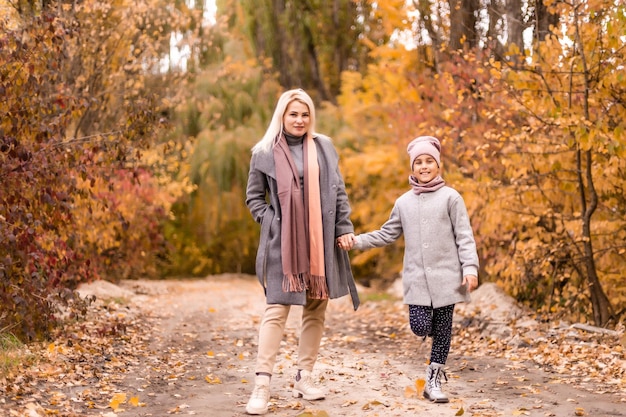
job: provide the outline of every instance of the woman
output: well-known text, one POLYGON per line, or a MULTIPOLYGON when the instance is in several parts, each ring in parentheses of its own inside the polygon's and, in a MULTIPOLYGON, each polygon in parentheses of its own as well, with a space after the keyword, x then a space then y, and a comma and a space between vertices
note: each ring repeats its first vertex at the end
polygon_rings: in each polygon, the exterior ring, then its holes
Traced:
POLYGON ((284 92, 279 99, 270 124, 265 134, 253 148, 248 181, 246 203, 255 221, 262 225, 256 263, 256 274, 265 292, 267 304, 260 327, 254 390, 246 407, 247 413, 258 415, 267 413, 270 394, 269 385, 291 304, 303 306, 301 330, 293 395, 308 400, 324 399, 325 393, 313 384, 311 373, 317 358, 324 327, 325 313, 329 300, 351 294, 355 311, 359 304, 348 254, 339 248, 352 242, 354 229, 349 217, 351 211, 342 177, 338 167, 338 155, 329 138, 315 132, 315 108, 311 97, 301 89, 284 92))

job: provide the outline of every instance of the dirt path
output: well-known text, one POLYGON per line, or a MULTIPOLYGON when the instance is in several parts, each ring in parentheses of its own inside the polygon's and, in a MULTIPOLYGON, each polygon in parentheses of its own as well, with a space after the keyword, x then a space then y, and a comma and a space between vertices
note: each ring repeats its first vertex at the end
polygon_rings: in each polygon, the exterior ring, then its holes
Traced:
MULTIPOLYGON (((443 386, 453 400, 447 404, 431 404, 415 392, 416 380, 422 378, 430 344, 411 334, 406 324, 403 305, 394 299, 374 301, 374 297, 363 293, 364 303, 356 313, 352 311, 347 298, 333 301, 327 316, 327 330, 314 374, 327 390, 327 399, 313 402, 292 399, 290 387, 294 370, 295 352, 298 330, 298 307, 292 310, 272 383, 270 416, 402 416, 425 415, 436 417, 460 415, 473 416, 626 416, 626 402, 619 386, 607 385, 594 381, 593 375, 581 378, 539 366, 529 361, 491 357, 472 344, 469 350, 455 344, 447 365, 449 381, 443 386)), ((219 276, 197 281, 127 283, 123 286, 141 294, 135 301, 151 317, 152 337, 142 361, 131 368, 118 387, 119 391, 138 397, 143 406, 136 407, 126 406, 119 416, 161 416, 173 414, 220 417, 245 415, 245 404, 252 388, 257 331, 264 300, 255 278, 243 276, 219 276)), ((466 316, 458 315, 455 332, 473 332, 466 316)), ((470 334, 456 339, 470 340, 470 334)))
MULTIPOLYGON (((348 297, 331 302, 327 316, 327 328, 314 376, 327 392, 326 400, 311 402, 293 398, 290 389, 294 372, 300 308, 293 307, 271 385, 270 417, 386 417, 425 415, 433 417, 464 416, 481 417, 504 416, 578 416, 609 417, 626 416, 626 377, 624 349, 619 339, 598 339, 563 326, 540 325, 521 313, 510 301, 479 288, 471 304, 459 309, 455 317, 453 345, 447 365, 448 382, 443 385, 452 400, 447 404, 431 404, 415 390, 423 377, 430 344, 413 335, 408 327, 405 307, 394 295, 381 295, 361 288, 362 307, 353 313, 348 297)), ((258 327, 264 304, 262 292, 254 276, 225 275, 199 280, 173 281, 132 281, 113 286, 83 288, 84 293, 95 292, 101 301, 92 309, 91 324, 78 324, 73 334, 47 346, 47 360, 35 364, 16 377, 10 386, 1 387, 7 396, 0 398, 0 415, 34 417, 53 415, 68 417, 132 417, 182 415, 213 417, 242 417, 252 386, 258 327)))

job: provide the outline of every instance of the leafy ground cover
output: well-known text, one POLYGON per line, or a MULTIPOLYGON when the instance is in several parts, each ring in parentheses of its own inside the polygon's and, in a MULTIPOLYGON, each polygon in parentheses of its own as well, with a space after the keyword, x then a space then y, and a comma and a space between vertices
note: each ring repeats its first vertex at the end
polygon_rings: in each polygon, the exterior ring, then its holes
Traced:
MULTIPOLYGON (((444 387, 451 397, 449 404, 432 404, 420 396, 429 343, 414 336, 408 327, 405 309, 394 290, 382 295, 361 287, 362 307, 353 313, 347 299, 332 301, 327 320, 327 329, 314 375, 327 391, 327 399, 315 403, 292 398, 290 389, 294 372, 299 308, 293 307, 272 382, 270 416, 310 417, 341 416, 557 416, 626 416, 626 367, 623 330, 610 334, 583 331, 565 323, 542 323, 513 303, 494 286, 486 283, 475 292, 472 303, 459 308, 455 318, 453 346, 447 366, 448 380, 444 387)), ((90 306, 87 320, 72 324, 71 329, 45 345, 31 345, 21 348, 21 357, 28 358, 0 379, 0 416, 145 416, 190 415, 213 417, 245 415, 245 404, 252 387, 257 331, 264 300, 254 277, 238 275, 219 275, 200 280, 162 281, 126 281, 117 286, 103 282, 81 287, 82 294, 95 294, 97 300, 90 306)))

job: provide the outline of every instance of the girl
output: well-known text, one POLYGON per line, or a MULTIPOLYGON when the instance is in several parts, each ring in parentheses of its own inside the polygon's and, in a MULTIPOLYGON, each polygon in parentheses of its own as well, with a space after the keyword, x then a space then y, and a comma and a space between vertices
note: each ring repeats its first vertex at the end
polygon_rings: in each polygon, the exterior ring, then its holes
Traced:
POLYGON ((422 136, 411 141, 407 148, 412 173, 409 177, 410 190, 397 199, 389 218, 379 230, 358 235, 348 248, 366 249, 388 245, 394 242, 404 233, 405 247, 402 273, 404 301, 409 307, 409 318, 411 330, 418 336, 432 336, 430 363, 427 368, 424 397, 434 402, 448 402, 448 397, 441 391, 441 378, 446 376, 443 370, 450 349, 453 311, 456 303, 469 301, 469 292, 477 287, 478 256, 470 222, 463 199, 458 192, 447 186, 440 175, 441 165, 440 156, 441 146, 439 140, 431 136, 422 136))

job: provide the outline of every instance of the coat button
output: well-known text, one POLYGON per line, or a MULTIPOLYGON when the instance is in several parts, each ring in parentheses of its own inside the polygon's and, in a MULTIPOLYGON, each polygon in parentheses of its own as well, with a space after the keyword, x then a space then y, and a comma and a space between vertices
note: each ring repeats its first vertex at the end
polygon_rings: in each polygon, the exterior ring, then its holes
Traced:
POLYGON ((429 243, 424 243, 423 246, 424 248, 428 248, 429 247, 429 243))

